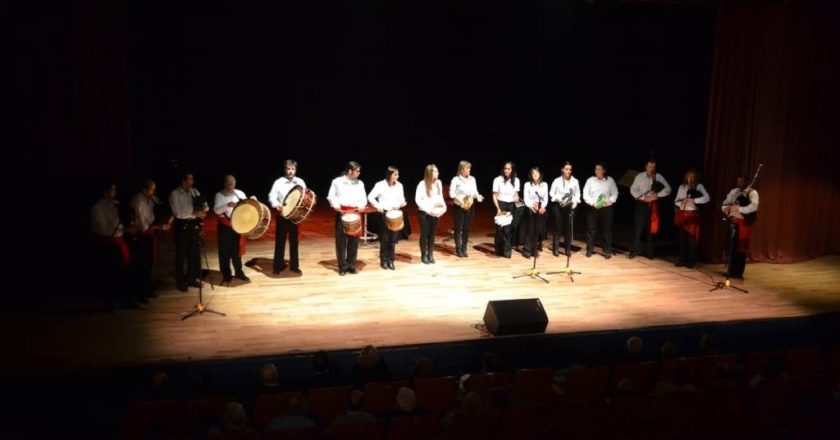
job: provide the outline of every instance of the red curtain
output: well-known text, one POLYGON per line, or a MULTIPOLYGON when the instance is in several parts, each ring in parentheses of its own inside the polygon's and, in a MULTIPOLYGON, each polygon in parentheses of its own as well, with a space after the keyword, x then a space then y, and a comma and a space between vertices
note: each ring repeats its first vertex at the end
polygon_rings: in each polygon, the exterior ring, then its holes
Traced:
POLYGON ((704 216, 705 239, 701 252, 707 261, 722 261, 726 225, 717 211, 726 193, 734 187, 736 175, 745 174, 751 177, 759 163, 765 164, 756 185, 760 195, 760 207, 750 251, 751 260, 773 262, 793 262, 832 253, 840 253, 840 187, 836 174, 840 169, 839 151, 840 109, 840 8, 836 2, 808 1, 761 1, 733 0, 720 2, 714 64, 712 77, 705 159, 705 183, 713 197, 714 212, 704 216))

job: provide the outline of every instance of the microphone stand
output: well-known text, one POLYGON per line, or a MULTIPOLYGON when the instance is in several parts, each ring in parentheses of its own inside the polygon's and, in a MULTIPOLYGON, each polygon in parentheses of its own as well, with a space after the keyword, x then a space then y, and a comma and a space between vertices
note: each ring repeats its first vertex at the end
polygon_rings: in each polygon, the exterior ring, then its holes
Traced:
MULTIPOLYGON (((564 274, 568 276, 571 282, 575 283, 573 275, 577 275, 582 274, 582 272, 571 270, 570 265, 571 249, 567 254, 566 266, 562 271, 547 272, 546 275, 560 274, 564 274)), ((566 237, 570 245, 573 240, 574 232, 574 216, 575 212, 574 209, 570 209, 569 217, 570 227, 570 237, 566 237)))
MULTIPOLYGON (((533 250, 533 259, 532 268, 528 271, 519 275, 512 276, 516 279, 524 277, 529 277, 533 279, 537 279, 542 281, 546 283, 550 282, 542 276, 541 276, 540 272, 536 267, 537 260, 539 252, 538 252, 536 244, 537 238, 538 233, 536 223, 536 219, 534 219, 534 223, 535 222, 531 236, 533 239, 535 244, 535 248, 533 250)), ((541 199, 539 200, 537 210, 538 212, 541 205, 541 199)), ((530 213, 528 215, 534 215, 536 214, 530 213)))
MULTIPOLYGON (((226 314, 222 312, 214 310, 208 307, 203 302, 203 287, 204 269, 200 269, 199 282, 199 297, 198 301, 190 312, 181 317, 181 322, 195 316, 202 315, 205 313, 215 314, 221 316, 226 316, 226 314)), ((209 261, 207 257, 205 243, 201 226, 196 226, 199 230, 199 235, 198 240, 207 270, 209 273, 209 261)), ((211 290, 214 290, 214 286, 211 280, 210 282, 211 290)))

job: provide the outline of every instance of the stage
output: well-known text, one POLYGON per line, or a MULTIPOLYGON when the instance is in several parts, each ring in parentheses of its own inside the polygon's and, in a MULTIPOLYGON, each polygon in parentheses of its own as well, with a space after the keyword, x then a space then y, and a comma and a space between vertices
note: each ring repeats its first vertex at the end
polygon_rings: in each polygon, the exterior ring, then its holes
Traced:
MULTIPOLYGON (((378 263, 378 242, 360 245, 358 275, 338 276, 335 265, 332 214, 321 206, 303 226, 300 250, 302 277, 287 270, 276 276, 271 271, 274 242, 274 224, 263 238, 249 242, 246 255, 248 283, 236 279, 228 286, 220 286, 214 220, 206 222, 207 256, 210 269, 203 292, 206 304, 228 316, 207 314, 183 321, 179 319, 195 305, 199 290, 191 287, 188 294, 175 290, 171 270, 174 248, 169 235, 161 236, 156 276, 164 281, 160 296, 141 308, 112 313, 68 307, 47 311, 21 312, 5 322, 3 335, 14 345, 23 343, 22 354, 7 362, 5 369, 30 371, 102 368, 169 362, 212 360, 355 348, 368 344, 394 346, 471 340, 491 337, 479 329, 488 300, 540 298, 549 317, 547 332, 553 334, 773 318, 798 317, 840 310, 840 256, 831 256, 791 265, 748 264, 746 282, 734 280, 734 284, 749 290, 747 294, 734 290, 709 291, 720 277, 721 265, 703 266, 701 271, 674 267, 670 261, 638 257, 630 261, 623 252, 608 260, 598 253, 589 259, 579 249, 584 243, 577 238, 570 266, 583 273, 572 282, 564 274, 544 275, 549 283, 527 277, 512 278, 531 269, 532 260, 515 253, 511 260, 492 255, 493 232, 490 212, 476 214, 468 259, 455 257, 452 241, 445 236, 452 223, 448 213, 439 228, 434 266, 420 263, 416 217, 411 213, 413 235, 397 246, 396 271, 382 270, 378 263)), ((564 269, 567 258, 543 252, 536 265, 542 273, 564 269)))

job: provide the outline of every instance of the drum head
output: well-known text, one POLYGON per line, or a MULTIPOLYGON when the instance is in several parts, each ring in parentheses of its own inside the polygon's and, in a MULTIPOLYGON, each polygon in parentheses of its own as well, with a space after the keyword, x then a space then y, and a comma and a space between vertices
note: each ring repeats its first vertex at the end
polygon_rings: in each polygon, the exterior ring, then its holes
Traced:
POLYGON ((355 213, 348 213, 341 216, 341 218, 342 222, 351 223, 359 220, 360 218, 359 214, 355 213))
POLYGON ((233 230, 240 234, 246 234, 255 228, 259 224, 260 218, 260 207, 258 202, 250 199, 240 202, 234 209, 231 216, 231 223, 233 230))
POLYGON ((403 214, 401 210, 391 210, 386 212, 386 218, 393 219, 397 219, 403 217, 403 214))
POLYGON ((282 209, 282 213, 283 217, 287 218, 295 209, 298 205, 303 194, 303 190, 300 186, 296 186, 290 190, 284 200, 284 205, 282 209))

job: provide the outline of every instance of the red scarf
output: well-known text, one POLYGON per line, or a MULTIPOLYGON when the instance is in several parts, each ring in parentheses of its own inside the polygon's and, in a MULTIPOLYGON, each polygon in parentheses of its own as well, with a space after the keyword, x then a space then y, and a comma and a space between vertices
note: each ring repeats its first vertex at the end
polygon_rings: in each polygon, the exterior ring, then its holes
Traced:
POLYGON ((693 211, 677 209, 675 217, 675 224, 681 229, 692 236, 696 242, 699 242, 699 213, 695 210, 693 211))

